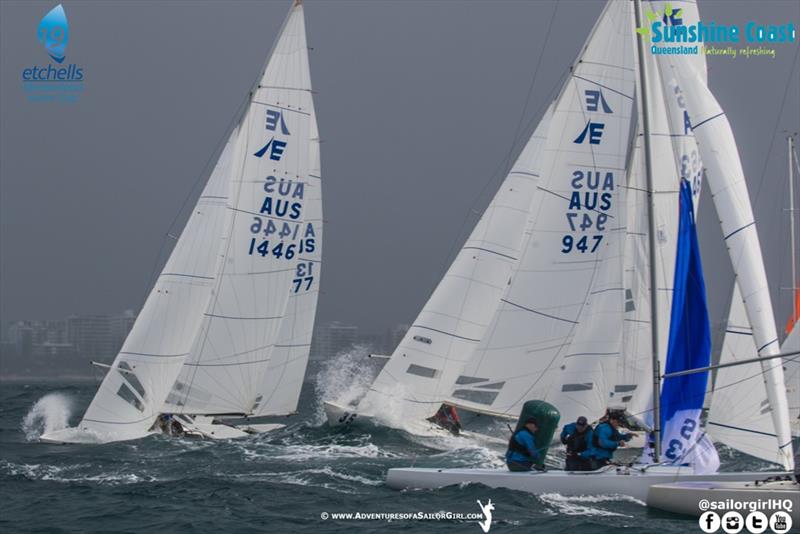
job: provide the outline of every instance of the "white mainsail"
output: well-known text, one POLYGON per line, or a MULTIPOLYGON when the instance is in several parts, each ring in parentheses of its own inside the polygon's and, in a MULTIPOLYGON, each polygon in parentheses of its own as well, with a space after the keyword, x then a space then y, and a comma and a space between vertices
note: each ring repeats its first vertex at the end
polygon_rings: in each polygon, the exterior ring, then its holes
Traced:
POLYGON ((289 300, 279 334, 257 396, 255 400, 258 405, 253 408, 254 414, 258 416, 291 414, 296 410, 309 357, 320 286, 323 221, 320 150, 315 114, 312 106, 309 180, 306 186, 305 199, 305 239, 313 237, 315 241, 314 249, 300 255, 291 284, 289 300))
POLYGON ((441 281, 359 405, 360 411, 380 416, 388 422, 421 421, 433 414, 447 397, 465 362, 483 336, 508 282, 510 273, 519 256, 531 200, 538 182, 540 157, 551 114, 548 110, 496 194, 441 281))
MULTIPOLYGON (((734 137, 729 122, 713 95, 697 73, 676 71, 677 78, 687 97, 686 101, 703 162, 706 168, 706 179, 712 195, 743 301, 758 355, 763 357, 778 354, 780 350, 760 245, 746 183, 734 137)), ((793 464, 791 436, 787 400, 782 366, 765 361, 762 365, 770 411, 781 456, 781 464, 790 469, 793 464)))
POLYGON ((141 311, 119 354, 115 359, 87 410, 78 428, 94 435, 95 439, 102 442, 135 439, 148 434, 193 344, 210 298, 219 261, 219 251, 229 216, 226 205, 235 131, 224 149, 188 221, 141 311))
POLYGON ((552 400, 563 412, 600 416, 605 408, 608 387, 601 375, 606 361, 618 359, 621 340, 621 305, 623 297, 621 258, 625 172, 633 140, 635 124, 635 80, 631 5, 626 2, 608 2, 555 103, 541 166, 541 176, 530 212, 531 222, 522 255, 486 335, 466 365, 452 393, 452 404, 474 411, 515 417, 526 399, 552 400))
POLYGON ((319 184, 319 178, 310 178, 311 147, 316 141, 307 46, 302 4, 295 2, 276 42, 258 86, 251 92, 250 101, 240 125, 231 177, 230 213, 231 221, 222 254, 224 258, 216 275, 214 291, 190 354, 169 396, 164 412, 211 415, 218 414, 252 414, 264 398, 263 384, 273 349, 279 339, 292 285, 301 258, 315 251, 316 240, 306 221, 306 193, 319 184))

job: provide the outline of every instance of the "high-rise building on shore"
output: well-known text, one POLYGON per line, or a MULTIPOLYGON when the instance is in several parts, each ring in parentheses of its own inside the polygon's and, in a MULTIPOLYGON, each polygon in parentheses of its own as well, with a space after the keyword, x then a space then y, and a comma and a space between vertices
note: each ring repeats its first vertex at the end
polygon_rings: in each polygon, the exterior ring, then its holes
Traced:
POLYGON ((359 330, 357 326, 345 325, 338 322, 331 322, 319 326, 314 329, 311 351, 311 357, 314 359, 326 359, 334 356, 341 351, 352 347, 357 341, 359 337, 359 330))

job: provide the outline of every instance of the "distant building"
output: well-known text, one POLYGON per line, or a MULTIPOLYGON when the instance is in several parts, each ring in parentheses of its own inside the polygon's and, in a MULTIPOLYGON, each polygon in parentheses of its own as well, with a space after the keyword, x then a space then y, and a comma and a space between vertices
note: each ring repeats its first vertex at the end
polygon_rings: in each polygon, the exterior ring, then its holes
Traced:
POLYGON ((8 326, 6 344, 15 346, 15 354, 23 358, 29 358, 36 353, 36 347, 45 343, 64 343, 66 340, 66 334, 64 325, 64 321, 18 321, 8 326))
POLYGON ((76 356, 75 349, 71 343, 66 343, 50 342, 48 341, 41 344, 38 344, 33 347, 33 358, 37 358, 66 359, 76 356))
POLYGON ((359 336, 359 331, 357 326, 351 326, 342 324, 338 322, 332 322, 316 327, 314 331, 311 350, 312 359, 326 359, 334 356, 338 353, 351 347, 355 344, 359 336))
POLYGON ((66 318, 67 342, 72 344, 77 354, 82 358, 110 361, 115 356, 114 343, 111 330, 111 317, 103 315, 74 315, 66 318))

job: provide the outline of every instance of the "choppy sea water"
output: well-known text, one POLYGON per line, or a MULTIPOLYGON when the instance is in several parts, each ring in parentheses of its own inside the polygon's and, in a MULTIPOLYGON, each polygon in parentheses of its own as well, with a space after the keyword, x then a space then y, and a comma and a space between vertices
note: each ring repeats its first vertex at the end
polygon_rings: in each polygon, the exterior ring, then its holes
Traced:
MULTIPOLYGON (((539 496, 472 485, 429 491, 393 491, 384 485, 385 472, 392 467, 415 466, 476 467, 501 466, 502 451, 481 446, 464 439, 415 437, 402 431, 376 427, 333 430, 324 425, 320 396, 335 394, 342 398, 355 394, 352 385, 364 386, 347 372, 349 360, 321 369, 317 382, 305 383, 298 416, 288 419, 286 429, 237 441, 215 442, 153 436, 138 441, 101 445, 46 445, 35 440, 42 431, 76 424, 95 392, 97 383, 0 383, 0 532, 315 532, 483 532, 476 521, 438 520, 322 520, 322 513, 361 512, 481 513, 477 500, 485 504, 490 498, 495 506, 491 532, 554 532, 575 527, 583 534, 615 532, 698 532, 697 520, 648 510, 642 503, 625 496, 567 497, 555 494, 539 496)), ((731 452, 722 453, 725 469, 768 469, 767 465, 731 452)))

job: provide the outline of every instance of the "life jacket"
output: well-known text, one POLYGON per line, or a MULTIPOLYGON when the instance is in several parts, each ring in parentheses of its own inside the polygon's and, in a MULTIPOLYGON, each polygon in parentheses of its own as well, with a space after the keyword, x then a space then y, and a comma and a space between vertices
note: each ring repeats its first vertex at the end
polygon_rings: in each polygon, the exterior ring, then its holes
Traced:
POLYGON ((582 452, 588 449, 590 444, 586 438, 588 433, 592 431, 592 427, 588 424, 583 433, 578 432, 576 427, 576 432, 568 437, 566 443, 567 452, 577 454, 582 452))
POLYGON ((611 426, 608 422, 604 422, 597 425, 592 435, 592 446, 597 449, 608 450, 600 445, 599 440, 599 430, 602 425, 606 425, 610 427, 612 431, 610 439, 614 441, 619 441, 620 437, 621 437, 618 431, 611 426))
POLYGON ((527 432, 531 434, 533 438, 535 444, 535 435, 526 428, 524 427, 515 432, 511 437, 508 445, 508 449, 514 452, 519 453, 527 457, 531 457, 530 456, 528 449, 516 440, 517 435, 523 432, 527 432))

